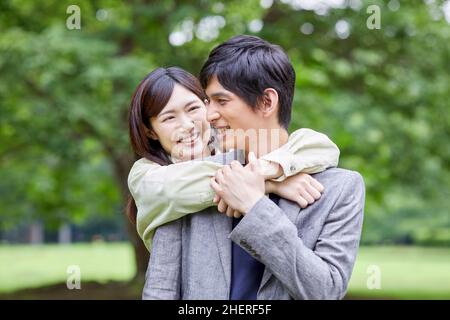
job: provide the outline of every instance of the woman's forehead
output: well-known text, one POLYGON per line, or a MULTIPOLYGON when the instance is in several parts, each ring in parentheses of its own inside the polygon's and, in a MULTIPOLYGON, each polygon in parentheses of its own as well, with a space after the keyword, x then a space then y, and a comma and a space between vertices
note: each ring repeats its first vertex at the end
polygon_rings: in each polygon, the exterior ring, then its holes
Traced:
POLYGON ((195 94, 193 92, 178 84, 176 84, 173 91, 171 96, 167 104, 164 109, 164 110, 169 109, 177 109, 184 108, 190 104, 194 103, 195 102, 201 102, 201 99, 195 94))

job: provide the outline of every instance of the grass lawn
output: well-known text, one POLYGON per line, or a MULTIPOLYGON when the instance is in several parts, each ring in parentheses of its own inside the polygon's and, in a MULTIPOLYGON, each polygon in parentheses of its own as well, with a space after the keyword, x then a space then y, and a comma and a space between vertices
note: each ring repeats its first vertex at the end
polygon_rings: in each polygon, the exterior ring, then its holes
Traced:
POLYGON ((88 244, 60 245, 44 245, 40 246, 18 245, 0 245, 0 292, 10 292, 18 289, 38 287, 51 284, 66 282, 68 276, 67 271, 68 266, 75 265, 80 267, 82 287, 84 281, 96 280, 103 283, 110 280, 123 281, 131 280, 135 272, 132 247, 127 243, 90 243, 88 244))
MULTIPOLYGON (((71 265, 79 265, 81 272, 81 284, 91 281, 105 282, 110 281, 126 281, 131 279, 135 270, 132 247, 126 243, 96 243, 92 244, 56 245, 31 246, 13 245, 0 245, 0 293, 12 292, 20 289, 45 286, 60 283, 65 283, 67 278, 67 267, 71 265)), ((450 299, 450 248, 389 247, 361 247, 349 287, 348 298, 382 298, 405 299, 450 299), (379 268, 381 289, 367 289, 367 282, 369 277, 368 268, 374 265, 379 268)))
POLYGON ((381 298, 408 299, 450 299, 450 248, 401 247, 361 247, 357 259, 356 263, 349 286, 349 296, 381 298), (381 274, 380 289, 376 289, 368 290, 367 283, 369 277, 374 274, 370 266, 377 266, 381 274))

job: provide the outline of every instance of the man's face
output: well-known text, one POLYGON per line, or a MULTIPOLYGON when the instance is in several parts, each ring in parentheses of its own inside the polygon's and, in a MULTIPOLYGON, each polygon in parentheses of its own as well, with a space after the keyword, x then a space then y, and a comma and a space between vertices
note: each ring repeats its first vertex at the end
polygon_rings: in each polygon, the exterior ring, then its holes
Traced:
POLYGON ((248 136, 248 132, 255 132, 261 125, 261 120, 257 110, 253 110, 251 107, 235 94, 225 89, 219 82, 215 76, 209 82, 206 89, 206 93, 210 99, 210 103, 207 107, 207 119, 217 131, 217 135, 223 151, 234 149, 245 149, 248 144, 245 137, 248 136))

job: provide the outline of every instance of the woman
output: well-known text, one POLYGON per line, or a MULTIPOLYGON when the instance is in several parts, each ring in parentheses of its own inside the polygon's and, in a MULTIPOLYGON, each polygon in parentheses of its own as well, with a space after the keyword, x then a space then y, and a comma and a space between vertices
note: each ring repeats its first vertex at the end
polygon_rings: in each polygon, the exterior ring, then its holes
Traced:
MULTIPOLYGON (((140 83, 133 96, 130 108, 129 117, 130 140, 135 154, 142 159, 137 160, 130 171, 128 185, 132 196, 128 206, 128 214, 131 220, 136 222, 138 232, 150 252, 152 240, 156 228, 167 223, 215 205, 213 192, 210 186, 210 179, 223 165, 210 161, 186 161, 193 159, 206 157, 219 150, 213 148, 211 130, 206 118, 207 98, 198 81, 194 76, 179 68, 159 68, 153 71, 140 83)), ((266 191, 297 202, 302 208, 318 199, 323 188, 317 181, 308 175, 301 175, 285 180, 288 177, 298 172, 315 173, 337 165, 339 153, 338 147, 324 135, 308 129, 300 129, 290 135, 288 143, 258 160, 267 174, 266 191), (286 169, 295 167, 294 172, 286 169)), ((217 200, 220 210, 231 215, 233 210, 217 200)))

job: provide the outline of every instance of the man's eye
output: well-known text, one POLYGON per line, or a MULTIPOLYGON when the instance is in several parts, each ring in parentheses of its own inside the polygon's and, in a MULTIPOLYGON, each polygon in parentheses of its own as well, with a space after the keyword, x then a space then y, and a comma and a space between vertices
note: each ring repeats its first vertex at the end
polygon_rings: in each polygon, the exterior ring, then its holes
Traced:
POLYGON ((225 105, 227 102, 227 100, 221 99, 218 100, 219 105, 225 105))

